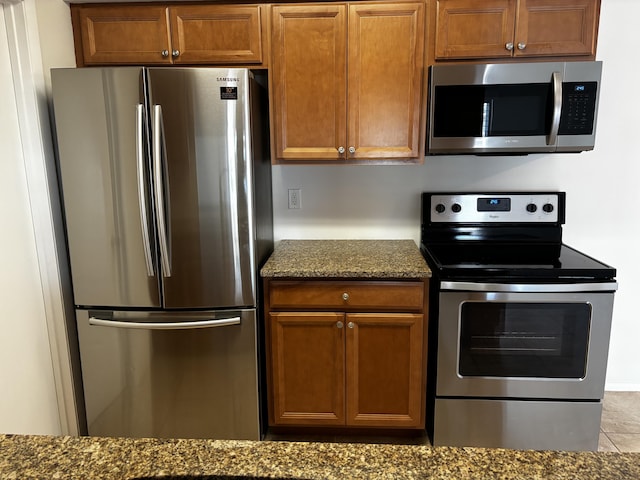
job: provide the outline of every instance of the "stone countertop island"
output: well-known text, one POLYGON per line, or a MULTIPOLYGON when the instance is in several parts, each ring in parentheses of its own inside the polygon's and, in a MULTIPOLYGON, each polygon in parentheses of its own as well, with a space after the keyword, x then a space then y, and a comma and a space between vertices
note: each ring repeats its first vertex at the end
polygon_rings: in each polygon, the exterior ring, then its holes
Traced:
POLYGON ((431 272, 414 241, 410 240, 282 240, 277 245, 273 253, 260 271, 262 277, 277 278, 391 278, 397 279, 410 278, 426 278, 431 276, 431 272))
POLYGON ((523 479, 530 480, 567 479, 623 479, 636 480, 640 478, 640 453, 563 452, 417 446, 405 445, 297 442, 134 439, 91 437, 67 437, 0 435, 0 479, 44 479, 125 480, 145 478, 183 479, 274 478, 331 480, 336 479, 443 479, 460 480, 523 479))

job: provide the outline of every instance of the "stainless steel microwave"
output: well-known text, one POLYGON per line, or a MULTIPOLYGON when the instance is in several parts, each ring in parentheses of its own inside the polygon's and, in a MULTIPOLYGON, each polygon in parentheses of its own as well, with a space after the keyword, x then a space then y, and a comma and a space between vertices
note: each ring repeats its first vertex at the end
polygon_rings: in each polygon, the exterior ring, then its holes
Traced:
POLYGON ((600 61, 585 62, 552 62, 500 64, 440 65, 430 67, 427 153, 434 154, 521 154, 539 152, 577 152, 594 149, 595 132, 602 66, 600 61))

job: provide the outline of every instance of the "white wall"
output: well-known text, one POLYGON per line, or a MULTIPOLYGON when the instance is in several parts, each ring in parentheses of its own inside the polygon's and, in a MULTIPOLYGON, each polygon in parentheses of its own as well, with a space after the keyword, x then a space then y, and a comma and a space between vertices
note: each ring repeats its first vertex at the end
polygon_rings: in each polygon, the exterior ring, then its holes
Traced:
POLYGON ((2 222, 2 234, 0 238, 0 303, 2 310, 0 317, 0 403, 0 433, 60 434, 60 430, 49 344, 45 320, 45 311, 36 250, 18 122, 14 89, 9 58, 4 12, 0 7, 0 66, 0 122, 0 144, 2 149, 0 165, 0 218, 2 222))
POLYGON ((617 268, 620 287, 616 296, 607 383, 607 389, 640 390, 640 360, 638 344, 640 328, 633 299, 640 290, 640 250, 637 246, 640 230, 640 158, 638 154, 640 97, 636 87, 640 74, 640 66, 632 47, 640 13, 640 3, 636 0, 604 0, 602 4, 598 57, 604 64, 596 144, 595 151, 578 154, 531 155, 526 157, 427 157, 423 166, 287 166, 274 168, 275 238, 410 238, 419 241, 420 208, 419 193, 428 190, 482 190, 555 189, 567 191, 568 206, 564 237, 566 242, 617 268), (302 210, 287 210, 287 188, 301 188, 302 210))

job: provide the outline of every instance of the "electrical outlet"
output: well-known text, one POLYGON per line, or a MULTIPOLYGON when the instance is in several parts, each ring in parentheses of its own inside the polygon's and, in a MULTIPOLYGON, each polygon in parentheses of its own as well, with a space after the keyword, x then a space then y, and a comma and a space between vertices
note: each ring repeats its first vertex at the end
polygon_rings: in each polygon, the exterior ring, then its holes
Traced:
POLYGON ((289 189, 288 192, 288 208, 291 209, 300 209, 301 207, 301 189, 289 189))

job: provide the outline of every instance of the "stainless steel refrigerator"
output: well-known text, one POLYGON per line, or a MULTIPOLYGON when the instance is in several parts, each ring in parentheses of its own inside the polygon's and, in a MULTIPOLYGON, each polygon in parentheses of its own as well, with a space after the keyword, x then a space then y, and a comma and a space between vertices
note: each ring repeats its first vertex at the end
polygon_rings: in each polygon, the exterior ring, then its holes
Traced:
POLYGON ((257 315, 259 304, 258 269, 272 249, 271 175, 268 139, 268 104, 262 76, 243 69, 114 67, 52 70, 53 101, 61 187, 75 306, 88 435, 247 439, 260 439, 259 367, 257 315))

